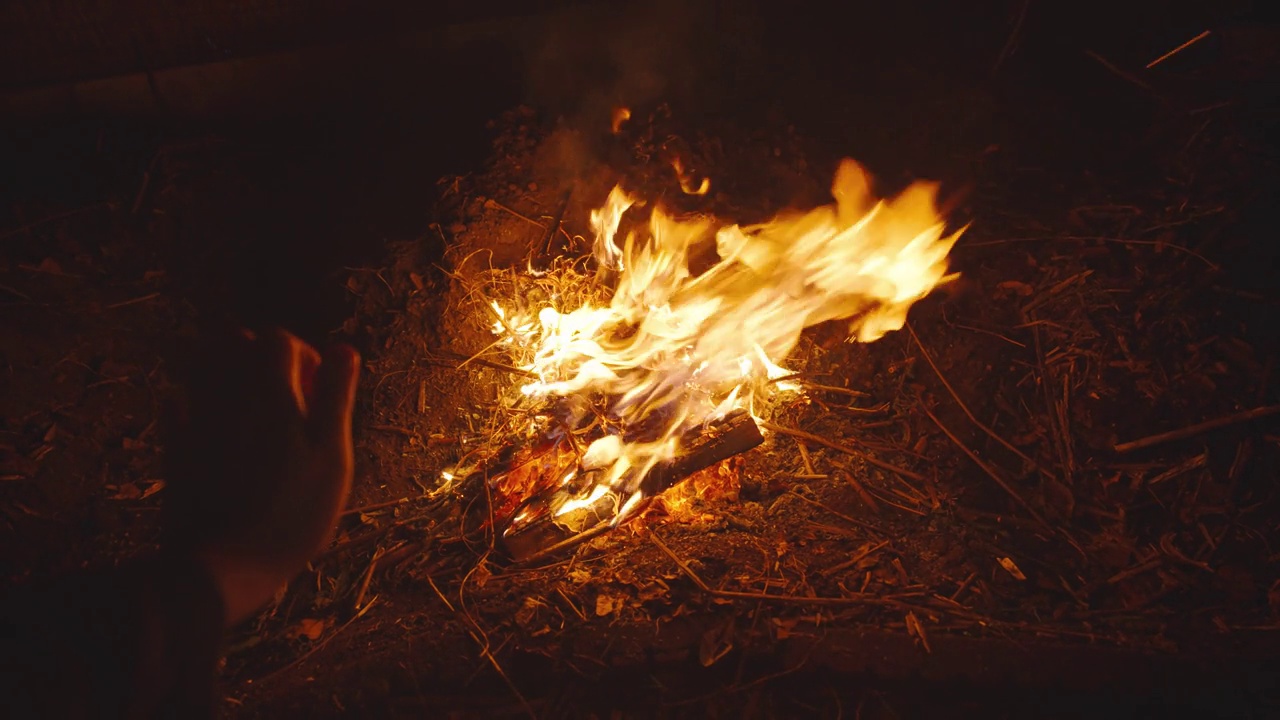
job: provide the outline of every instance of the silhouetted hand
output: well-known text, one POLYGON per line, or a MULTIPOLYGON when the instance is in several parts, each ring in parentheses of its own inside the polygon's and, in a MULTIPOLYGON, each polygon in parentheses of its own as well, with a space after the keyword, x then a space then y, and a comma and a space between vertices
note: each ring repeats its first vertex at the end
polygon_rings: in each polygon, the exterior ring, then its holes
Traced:
POLYGON ((193 367, 167 448, 170 493, 167 500, 169 552, 195 558, 206 565, 222 594, 227 627, 244 619, 262 606, 331 540, 339 514, 346 503, 353 475, 351 418, 360 360, 353 348, 339 344, 322 355, 289 332, 274 330, 255 335, 246 331, 213 349, 193 367))

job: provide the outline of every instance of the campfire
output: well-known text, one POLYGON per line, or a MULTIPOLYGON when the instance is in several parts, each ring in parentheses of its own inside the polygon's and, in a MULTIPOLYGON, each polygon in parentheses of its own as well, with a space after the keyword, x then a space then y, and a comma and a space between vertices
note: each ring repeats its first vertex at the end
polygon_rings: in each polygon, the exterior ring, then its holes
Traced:
MULTIPOLYGON (((127 78, 75 71, 55 43, 17 68, 7 91, 14 127, 0 267, 0 310, 7 314, 0 452, 2 563, 13 590, 80 568, 108 571, 155 550, 182 478, 166 471, 167 409, 206 329, 281 325, 318 347, 347 342, 363 357, 351 426, 354 475, 331 542, 255 617, 226 632, 212 713, 240 717, 448 715, 452 717, 903 717, 1167 714, 1274 716, 1280 600, 1280 396, 1273 233, 1275 25, 1261 10, 1087 12, 1050 3, 1009 2, 1009 14, 886 5, 849 24, 819 21, 782 3, 576 3, 464 4, 427 13, 331 8, 314 38, 225 22, 206 65, 138 48, 127 78)), ((159 41, 210 29, 207 14, 144 24, 159 41)), ((92 8, 79 7, 61 32, 13 34, 77 41, 92 8)), ((121 15, 102 37, 141 26, 121 15)))
MULTIPOLYGON (((515 372, 500 401, 507 414, 485 447, 442 475, 446 488, 470 479, 488 484, 495 522, 512 557, 526 559, 571 545, 637 517, 649 501, 682 480, 763 442, 761 425, 778 399, 804 392, 805 376, 785 366, 804 329, 826 323, 838 324, 850 342, 870 342, 903 327, 911 305, 947 279, 947 255, 960 232, 948 233, 935 205, 936 186, 917 182, 892 199, 876 199, 868 174, 854 160, 841 162, 831 187, 833 203, 805 211, 791 210, 761 224, 741 225, 704 214, 679 216, 617 185, 589 219, 594 239, 589 257, 554 259, 546 270, 491 270, 475 286, 496 339, 476 357, 497 356, 515 372)), ((709 181, 693 184, 678 160, 673 165, 684 193, 705 194, 709 181)))

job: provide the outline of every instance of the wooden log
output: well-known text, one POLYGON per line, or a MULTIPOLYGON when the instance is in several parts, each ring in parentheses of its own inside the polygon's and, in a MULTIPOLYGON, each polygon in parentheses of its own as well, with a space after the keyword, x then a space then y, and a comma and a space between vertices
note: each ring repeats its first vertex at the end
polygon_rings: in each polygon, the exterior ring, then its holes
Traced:
MULTIPOLYGON (((553 510, 574 496, 557 488, 525 503, 503 534, 503 543, 509 555, 517 561, 529 561, 567 549, 609 530, 630 493, 623 497, 610 490, 591 503, 557 515, 553 510)), ((698 471, 759 445, 763 438, 753 418, 746 411, 735 411, 700 432, 691 433, 681 445, 682 449, 678 456, 653 468, 639 481, 638 488, 646 498, 653 497, 698 471)), ((594 484, 586 483, 588 489, 594 484)))

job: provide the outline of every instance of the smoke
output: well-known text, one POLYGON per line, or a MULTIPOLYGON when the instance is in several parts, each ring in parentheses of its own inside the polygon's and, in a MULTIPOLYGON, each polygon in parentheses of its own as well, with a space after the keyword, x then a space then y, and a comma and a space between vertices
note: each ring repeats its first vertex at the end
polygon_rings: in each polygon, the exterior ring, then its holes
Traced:
POLYGON ((619 106, 635 107, 662 100, 680 102, 692 100, 698 87, 705 87, 713 69, 716 10, 714 0, 654 0, 650 2, 607 3, 561 10, 546 23, 547 32, 530 42, 525 57, 526 102, 579 128, 608 128, 611 110, 619 106))
POLYGON ((540 157, 541 167, 576 181, 597 161, 612 165, 610 158, 621 147, 609 138, 613 110, 619 107, 631 108, 639 119, 659 103, 667 103, 678 117, 689 119, 716 114, 723 101, 737 91, 735 83, 754 83, 755 56, 759 55, 759 23, 753 0, 649 0, 618 2, 594 2, 561 9, 546 19, 540 32, 528 35, 522 54, 525 102, 558 125, 540 157))

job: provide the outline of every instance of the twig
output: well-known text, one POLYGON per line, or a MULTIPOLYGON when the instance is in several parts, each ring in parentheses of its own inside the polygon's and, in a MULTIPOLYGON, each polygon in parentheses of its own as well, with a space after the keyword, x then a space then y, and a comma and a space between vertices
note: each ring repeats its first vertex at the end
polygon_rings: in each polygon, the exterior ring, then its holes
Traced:
POLYGON ((1007 441, 988 426, 977 419, 966 403, 962 400, 954 388, 943 374, 917 335, 912 324, 908 323, 906 326, 912 338, 926 361, 945 388, 971 422, 986 434, 1042 473, 1051 478, 1055 477, 1037 462, 1007 441))
POLYGON ((869 545, 862 550, 854 554, 852 557, 833 566, 825 569, 825 573, 830 574, 838 572, 854 565, 888 545, 890 541, 886 540, 874 545, 869 545))
POLYGON ((1011 56, 1017 46, 1018 42, 1031 0, 1024 0, 1019 10, 1012 29, 999 55, 993 65, 990 74, 994 76, 1006 59, 1011 56))
POLYGON ((366 606, 333 632, 302 655, 258 680, 256 684, 260 685, 274 679, 289 670, 299 666, 326 646, 331 640, 364 615, 376 600, 376 595, 366 606))
POLYGON ((467 364, 472 364, 479 365, 506 372, 523 376, 536 378, 537 374, 523 369, 473 356, 463 364, 450 364, 441 359, 431 358, 426 358, 427 362, 449 368, 455 370, 460 370, 467 364))
POLYGON ((958 598, 969 585, 976 576, 977 572, 971 572, 959 585, 955 591, 948 599, 953 602, 958 598))
POLYGON ((115 210, 115 202, 102 202, 91 205, 48 216, 15 228, 10 229, 0 232, 0 240, 6 239, 10 237, 35 228, 44 224, 60 220, 79 214, 103 208, 115 210))
MULTIPOLYGON (((796 673, 806 666, 815 651, 819 648, 819 643, 815 642, 809 645, 804 654, 797 662, 781 670, 762 675, 747 683, 740 684, 742 666, 740 664, 738 677, 735 681, 733 686, 722 689, 718 688, 708 693, 669 703, 666 707, 676 708, 702 704, 713 698, 741 693, 780 678, 796 673)), ((1269 629, 1264 627, 1246 629, 1269 629)))
POLYGON ((402 435, 409 438, 420 438, 419 433, 409 429, 397 426, 384 424, 376 424, 369 426, 371 430, 386 432, 390 432, 402 435))
POLYGON ((1196 469, 1204 467, 1207 463, 1208 459, 1208 452, 1204 451, 1160 473, 1146 482, 1148 487, 1157 485, 1196 469))
POLYGON ((1099 63, 1109 71, 1118 77, 1154 95, 1158 95, 1153 87, 1143 81, 1130 73, 1118 67, 1097 53, 1091 50, 1085 50, 1084 53, 1099 63))
POLYGON ((150 185, 153 174, 156 170, 158 162, 166 155, 169 149, 165 147, 162 147, 156 151, 143 174, 141 185, 136 195, 130 211, 130 215, 136 215, 142 204, 150 185))
POLYGON ((766 429, 819 444, 834 450, 859 458, 872 465, 901 475, 908 478, 923 482, 927 479, 919 474, 880 460, 855 448, 832 441, 817 435, 800 430, 774 424, 767 421, 760 421, 759 424, 766 429))
POLYGON ((142 303, 159 297, 161 293, 157 291, 142 296, 108 305, 104 307, 105 311, 142 303))
POLYGON ((1186 439, 1202 433, 1228 426, 1247 422, 1280 413, 1280 404, 1256 408, 1231 415, 1221 417, 1174 430, 1149 436, 1128 442, 1116 444, 1113 449, 1118 453, 1124 453, 1178 440, 1186 439))
POLYGON ((556 591, 564 600, 574 612, 583 622, 587 622, 587 618, 583 611, 571 600, 561 587, 557 586, 556 591))
POLYGON ((720 590, 712 588, 661 540, 656 533, 651 533, 650 537, 656 546, 675 562, 682 572, 703 592, 714 597, 739 600, 764 601, 791 604, 830 605, 842 606, 864 604, 911 609, 923 609, 897 600, 861 593, 840 597, 821 596, 811 597, 792 595, 772 595, 767 593, 720 590))
POLYGON ((1165 247, 1185 253, 1202 261, 1206 266, 1215 271, 1220 270, 1219 266, 1197 252, 1184 246, 1160 240, 1146 240, 1130 239, 1096 236, 1062 236, 1060 237, 1030 237, 1008 238, 963 244, 963 248, 974 248, 1016 243, 1058 241, 1089 242, 1099 242, 1129 245, 1139 245, 1165 247))
MULTIPOLYGON (((509 689, 518 700, 529 717, 536 720, 537 716, 527 700, 497 661, 489 649, 489 643, 478 635, 476 631, 468 628, 467 632, 478 645, 482 656, 488 661, 507 685, 509 689)), ((449 610, 457 614, 462 614, 447 598, 436 585, 431 577, 427 576, 428 583, 449 610)), ((474 625, 474 621, 467 617, 468 623, 474 625)))
POLYGON ((346 516, 359 514, 374 510, 382 509, 422 499, 429 499, 430 495, 414 496, 404 497, 393 500, 371 504, 363 506, 351 508, 343 512, 341 516, 346 516))
MULTIPOLYGON (((885 488, 885 490, 901 498, 906 502, 918 507, 923 504, 921 498, 911 495, 893 487, 885 488)), ((881 497, 882 501, 890 505, 904 510, 910 513, 924 516, 928 513, 917 509, 899 505, 888 499, 881 497)))
POLYGON ((853 525, 870 531, 883 536, 888 536, 887 532, 873 524, 865 521, 859 520, 850 516, 839 512, 829 507, 798 492, 793 488, 785 497, 789 496, 797 498, 839 518, 853 525))
POLYGON ((1074 441, 1071 431, 1069 397, 1069 391, 1073 365, 1068 365, 1065 377, 1063 379, 1062 402, 1059 408, 1059 427, 1062 434, 1062 441, 1066 456, 1065 460, 1066 466, 1064 471, 1070 484, 1075 471, 1074 441))
POLYGON ((948 438, 1003 489, 1039 523, 1047 529, 1054 530, 1029 504, 1020 494, 989 465, 982 460, 945 426, 938 419, 928 408, 921 405, 921 408, 948 438))
POLYGON ((384 547, 379 546, 373 554, 366 571, 359 585, 352 609, 353 612, 359 613, 371 583, 374 574, 378 566, 378 562, 382 558, 386 551, 384 547))
POLYGON ((28 295, 18 290, 7 285, 0 284, 0 291, 7 292, 26 301, 33 301, 33 299, 28 295))
POLYGON ((485 202, 485 207, 492 206, 505 211, 514 216, 541 229, 545 230, 547 228, 543 224, 493 199, 490 199, 485 202))
POLYGON ((1026 349, 1026 345, 996 332, 973 326, 965 325, 953 322, 952 326, 956 328, 986 334, 998 338, 1018 347, 1026 349))
MULTIPOLYGON (((1033 329, 1034 344, 1040 379, 1039 383, 1044 395, 1048 423, 1054 442, 1054 449, 1058 455, 1067 483, 1071 482, 1071 472, 1067 460, 1067 451, 1063 444, 1064 436, 1059 427, 1059 416, 1057 404, 1053 394, 1050 389, 1050 376, 1046 367, 1039 326, 1035 325, 1033 329)), ((1035 319, 1026 315, 1024 310, 1024 318, 1035 319)))
POLYGON ((1159 566, 1163 563, 1163 559, 1158 555, 1153 558, 1121 571, 1107 579, 1107 584, 1116 584, 1135 576, 1142 574, 1159 566))
POLYGON ((541 252, 546 253, 550 253, 553 240, 562 226, 563 220, 575 187, 571 185, 563 194, 559 205, 555 215, 551 217, 546 234, 540 245, 541 252))
POLYGON ((1205 30, 1194 37, 1148 63, 1144 69, 1150 69, 1161 63, 1207 37, 1211 34, 1211 30, 1205 30))
POLYGON ((798 382, 811 390, 841 394, 857 398, 868 397, 868 393, 841 387, 814 383, 793 375, 791 376, 784 376, 770 381, 770 385, 777 382, 798 382))
POLYGON ((422 520, 436 520, 438 508, 434 508, 430 511, 405 518, 398 518, 383 526, 341 543, 332 545, 311 561, 315 564, 322 563, 339 554, 349 552, 363 548, 396 530, 422 520))
POLYGON ((845 470, 839 472, 853 488, 864 504, 866 504, 873 514, 879 514, 879 509, 878 504, 873 497, 860 482, 859 483, 853 474, 845 470))
POLYGON ((800 454, 806 475, 813 476, 817 474, 812 465, 807 448, 803 442, 797 438, 796 440, 796 444, 800 454))

